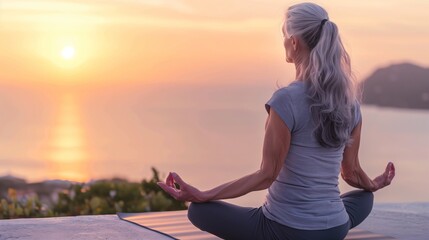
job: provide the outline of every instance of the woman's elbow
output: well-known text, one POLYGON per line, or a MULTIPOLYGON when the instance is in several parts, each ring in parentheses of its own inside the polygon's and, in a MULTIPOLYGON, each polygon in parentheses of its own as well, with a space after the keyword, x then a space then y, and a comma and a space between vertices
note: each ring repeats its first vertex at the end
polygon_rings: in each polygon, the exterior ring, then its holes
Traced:
POLYGON ((358 182, 358 171, 356 169, 354 170, 349 169, 348 171, 344 171, 344 169, 342 169, 341 174, 342 179, 346 182, 349 183, 353 183, 358 182))
POLYGON ((272 172, 260 172, 260 182, 263 189, 269 188, 274 181, 275 181, 277 177, 276 173, 275 175, 273 170, 272 172))
POLYGON ((354 177, 353 176, 353 175, 341 173, 341 176, 344 181, 348 184, 353 187, 357 187, 358 183, 357 179, 354 177))
POLYGON ((360 166, 357 164, 346 164, 345 160, 344 162, 343 160, 341 167, 341 176, 344 181, 351 185, 353 185, 353 183, 358 183, 359 180, 358 177, 361 170, 360 166))

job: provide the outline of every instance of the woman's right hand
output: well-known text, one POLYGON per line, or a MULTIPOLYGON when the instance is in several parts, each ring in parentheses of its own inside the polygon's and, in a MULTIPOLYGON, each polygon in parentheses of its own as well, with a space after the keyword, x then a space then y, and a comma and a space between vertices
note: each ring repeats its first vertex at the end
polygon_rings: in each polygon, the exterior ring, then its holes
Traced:
POLYGON ((180 176, 176 173, 172 173, 170 172, 165 182, 159 182, 157 183, 160 187, 174 198, 177 200, 181 201, 198 202, 204 202, 210 200, 208 199, 207 199, 204 193, 182 180, 180 176), (176 183, 179 187, 180 188, 176 188, 176 183))
POLYGON ((383 174, 382 174, 374 179, 373 178, 374 188, 374 192, 387 186, 390 185, 395 175, 395 167, 393 163, 391 162, 389 162, 383 174))

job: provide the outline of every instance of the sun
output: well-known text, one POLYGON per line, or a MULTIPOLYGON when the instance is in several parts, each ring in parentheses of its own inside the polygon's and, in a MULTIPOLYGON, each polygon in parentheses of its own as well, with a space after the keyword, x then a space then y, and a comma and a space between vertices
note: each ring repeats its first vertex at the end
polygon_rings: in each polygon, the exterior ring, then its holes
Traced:
POLYGON ((75 48, 73 46, 69 45, 67 46, 66 46, 61 50, 61 54, 62 58, 66 60, 70 60, 70 59, 74 58, 75 54, 75 48))

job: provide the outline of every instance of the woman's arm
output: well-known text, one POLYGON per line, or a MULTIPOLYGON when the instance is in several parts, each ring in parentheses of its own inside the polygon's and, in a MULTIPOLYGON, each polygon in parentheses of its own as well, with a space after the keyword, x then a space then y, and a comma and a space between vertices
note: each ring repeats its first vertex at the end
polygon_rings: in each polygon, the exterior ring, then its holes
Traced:
POLYGON ((352 136, 353 141, 350 146, 346 146, 343 154, 343 158, 341 166, 341 175, 344 180, 351 186, 373 192, 378 190, 390 184, 395 175, 395 169, 393 163, 389 162, 383 174, 372 180, 368 177, 364 170, 360 166, 358 154, 360 143, 361 130, 362 122, 359 123, 352 132, 352 136))
POLYGON ((183 181, 176 173, 171 173, 167 178, 166 183, 157 183, 161 187, 176 199, 185 201, 202 202, 213 200, 233 198, 241 196, 250 192, 268 188, 276 178, 279 173, 289 149, 291 136, 290 131, 286 125, 276 112, 271 109, 265 127, 265 134, 263 148, 263 155, 261 165, 259 170, 236 180, 226 183, 207 191, 202 192, 183 181), (174 183, 176 182, 181 188, 176 190, 174 183))

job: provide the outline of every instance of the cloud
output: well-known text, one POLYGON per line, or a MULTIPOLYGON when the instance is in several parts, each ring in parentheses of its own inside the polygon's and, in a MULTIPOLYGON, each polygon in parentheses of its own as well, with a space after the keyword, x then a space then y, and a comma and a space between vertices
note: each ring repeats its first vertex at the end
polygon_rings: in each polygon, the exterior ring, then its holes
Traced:
POLYGON ((40 12, 57 11, 62 11, 66 10, 72 12, 82 12, 90 10, 90 6, 83 1, 76 1, 54 0, 41 0, 37 1, 27 0, 7 0, 0 3, 0 11, 8 12, 9 11, 28 11, 37 12, 42 11, 40 12))
POLYGON ((111 22, 116 23, 134 23, 132 21, 138 20, 142 18, 152 18, 156 17, 161 19, 170 18, 183 18, 183 14, 188 15, 194 11, 193 7, 180 0, 94 0, 90 1, 84 0, 8 0, 0 1, 0 23, 19 23, 44 24, 44 26, 59 26, 63 25, 72 26, 90 25, 107 23, 111 22))
POLYGON ((81 0, 40 0, 36 1, 32 0, 8 0, 0 2, 0 11, 24 11, 41 12, 62 11, 66 11, 71 13, 91 11, 91 10, 102 9, 106 7, 123 6, 127 5, 134 6, 145 6, 156 7, 175 10, 176 11, 184 13, 189 13, 193 12, 193 8, 191 6, 180 0, 115 0, 103 1, 97 0, 93 1, 81 0))
POLYGON ((64 28, 64 26, 75 27, 80 29, 84 26, 90 26, 98 24, 113 24, 140 25, 152 27, 191 29, 201 29, 217 31, 224 31, 245 32, 263 29, 267 26, 272 26, 276 27, 277 21, 270 18, 257 16, 247 17, 241 17, 217 15, 212 12, 209 17, 206 16, 207 8, 213 7, 213 3, 203 8, 202 2, 194 3, 181 0, 111 0, 107 1, 97 0, 88 1, 84 0, 10 0, 2 2, 0 6, 0 13, 3 17, 0 22, 40 23, 44 28, 49 27, 53 27, 64 28))
POLYGON ((145 5, 153 6, 155 7, 168 8, 184 13, 191 13, 193 12, 193 8, 189 5, 180 0, 128 0, 128 2, 130 2, 145 5))

